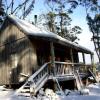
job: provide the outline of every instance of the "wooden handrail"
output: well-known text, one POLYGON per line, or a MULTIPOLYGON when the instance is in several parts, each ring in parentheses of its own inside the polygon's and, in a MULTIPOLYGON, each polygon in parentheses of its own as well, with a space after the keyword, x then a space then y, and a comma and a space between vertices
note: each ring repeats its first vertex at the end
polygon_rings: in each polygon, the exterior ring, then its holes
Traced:
POLYGON ((69 62, 71 63, 65 62, 63 62, 55 61, 55 64, 60 64, 73 65, 79 65, 88 66, 92 66, 89 64, 77 63, 73 63, 69 62))
MULTIPOLYGON (((50 64, 50 62, 46 63, 39 69, 39 70, 34 73, 35 74, 30 77, 31 79, 32 77, 32 79, 36 77, 45 67, 47 67, 48 64, 50 64)), ((30 80, 30 79, 29 78, 29 80, 30 80)))
POLYGON ((87 73, 88 69, 90 69, 91 68, 92 70, 91 65, 88 65, 80 63, 73 63, 69 62, 71 63, 67 62, 61 62, 55 61, 55 66, 56 74, 70 74, 71 73, 72 74, 75 70, 79 70, 79 73, 87 73))

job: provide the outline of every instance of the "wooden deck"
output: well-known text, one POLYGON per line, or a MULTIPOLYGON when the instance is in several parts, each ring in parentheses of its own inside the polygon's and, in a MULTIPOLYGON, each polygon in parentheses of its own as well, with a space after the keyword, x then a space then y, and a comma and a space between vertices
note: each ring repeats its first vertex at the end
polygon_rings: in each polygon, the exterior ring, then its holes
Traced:
POLYGON ((91 67, 89 66, 84 65, 87 67, 82 71, 80 71, 81 67, 81 65, 79 64, 74 63, 58 62, 54 62, 54 66, 55 64, 54 68, 50 62, 47 63, 46 63, 36 72, 31 76, 29 78, 24 85, 20 88, 18 90, 16 93, 19 93, 26 90, 26 87, 30 87, 29 88, 30 93, 32 88, 32 92, 34 92, 34 95, 38 92, 41 87, 43 87, 44 84, 50 79, 55 80, 55 79, 59 81, 71 80, 75 79, 75 73, 77 69, 78 75, 77 79, 79 76, 80 80, 81 78, 86 76, 87 74, 88 76, 88 69, 91 67))
MULTIPOLYGON (((75 78, 73 74, 67 74, 63 75, 58 75, 54 77, 57 79, 59 80, 57 81, 64 81, 75 80, 75 78)), ((80 73, 82 74, 79 74, 81 78, 83 78, 87 76, 89 74, 84 73, 80 73)), ((52 79, 52 76, 50 76, 49 79, 52 79)))

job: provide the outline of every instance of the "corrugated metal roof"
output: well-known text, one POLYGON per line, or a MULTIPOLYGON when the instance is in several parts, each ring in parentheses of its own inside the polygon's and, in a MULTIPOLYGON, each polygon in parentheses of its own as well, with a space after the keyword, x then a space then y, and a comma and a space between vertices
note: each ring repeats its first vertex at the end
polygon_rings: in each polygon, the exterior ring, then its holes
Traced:
POLYGON ((56 34, 43 29, 39 28, 32 24, 24 20, 22 20, 14 16, 10 15, 7 17, 14 22, 22 31, 28 35, 34 36, 39 37, 37 36, 41 37, 53 39, 57 40, 65 44, 72 45, 70 46, 75 47, 81 51, 87 53, 92 53, 93 55, 93 52, 92 52, 86 48, 82 46, 80 46, 80 45, 70 41, 64 38, 63 38, 60 36, 56 34))

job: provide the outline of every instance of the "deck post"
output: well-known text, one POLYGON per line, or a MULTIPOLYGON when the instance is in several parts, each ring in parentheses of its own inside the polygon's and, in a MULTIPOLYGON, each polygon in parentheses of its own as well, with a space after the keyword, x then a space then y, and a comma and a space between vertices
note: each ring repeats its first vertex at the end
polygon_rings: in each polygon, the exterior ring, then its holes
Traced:
POLYGON ((51 64, 52 68, 51 69, 51 74, 52 72, 55 76, 55 57, 54 46, 53 42, 50 42, 51 55, 51 64))
POLYGON ((90 54, 91 58, 91 63, 93 66, 94 60, 94 54, 90 54))
POLYGON ((86 64, 85 59, 85 55, 86 54, 82 53, 83 61, 84 64, 86 64))
POLYGON ((90 54, 91 58, 91 63, 93 70, 94 73, 96 69, 95 70, 94 61, 94 54, 90 54))
POLYGON ((87 69, 85 65, 86 64, 85 59, 85 54, 82 52, 83 61, 85 70, 86 72, 87 69))
POLYGON ((74 61, 73 56, 73 52, 71 47, 70 51, 71 57, 72 64, 74 61))
MULTIPOLYGON (((71 47, 70 52, 71 58, 71 62, 74 63, 73 52, 71 47)), ((74 64, 72 64, 72 69, 74 72, 74 64)))

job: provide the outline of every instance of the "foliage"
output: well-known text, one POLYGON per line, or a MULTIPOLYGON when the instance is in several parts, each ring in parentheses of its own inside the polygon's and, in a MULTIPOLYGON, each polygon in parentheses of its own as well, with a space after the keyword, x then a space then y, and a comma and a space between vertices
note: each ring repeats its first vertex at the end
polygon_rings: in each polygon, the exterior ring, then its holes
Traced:
POLYGON ((74 26, 76 27, 71 28, 71 22, 72 20, 69 16, 77 6, 79 4, 74 0, 48 0, 48 1, 46 0, 47 7, 49 7, 49 9, 48 13, 44 14, 41 15, 44 17, 42 17, 44 21, 44 24, 47 28, 48 29, 53 32, 61 36, 70 40, 70 41, 74 41, 79 38, 76 37, 78 36, 76 35, 81 33, 81 28, 78 26, 74 26))
POLYGON ((1 25, 3 21, 4 11, 4 6, 2 2, 2 0, 0 2, 0 25, 1 25))
POLYGON ((2 0, 0 1, 4 3, 5 10, 5 14, 12 14, 17 16, 23 19, 29 15, 33 9, 34 7, 35 0, 2 0))
POLYGON ((0 14, 1 16, 4 15, 4 6, 2 2, 2 0, 0 2, 0 14))
POLYGON ((80 6, 81 4, 84 8, 85 6, 87 17, 86 16, 87 20, 90 30, 91 31, 93 35, 92 40, 93 40, 96 52, 99 59, 99 63, 100 61, 100 4, 99 0, 77 0, 80 1, 80 6))
POLYGON ((92 40, 93 40, 96 52, 98 56, 100 62, 100 13, 98 16, 98 14, 93 17, 95 18, 91 18, 88 14, 87 17, 88 23, 90 30, 93 34, 92 40))

